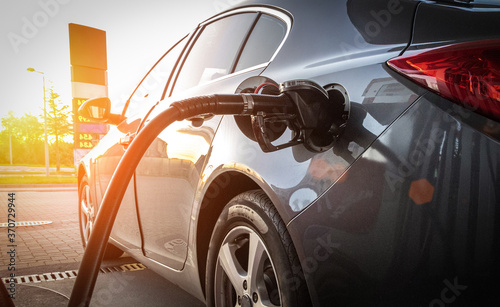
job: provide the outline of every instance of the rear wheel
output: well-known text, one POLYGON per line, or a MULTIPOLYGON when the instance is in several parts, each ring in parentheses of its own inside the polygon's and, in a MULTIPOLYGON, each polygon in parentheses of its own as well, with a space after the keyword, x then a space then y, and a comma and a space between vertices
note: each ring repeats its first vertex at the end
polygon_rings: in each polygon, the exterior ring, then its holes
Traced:
POLYGON ((284 224, 271 202, 261 190, 242 193, 229 202, 223 210, 217 222, 212 235, 207 263, 206 285, 208 306, 309 306, 309 298, 296 253, 289 235, 284 224))
MULTIPOLYGON (((90 186, 88 180, 86 176, 84 176, 81 181, 79 189, 79 217, 80 231, 82 242, 83 247, 85 248, 92 232, 97 214, 97 210, 94 203, 91 198, 90 193, 90 186)), ((106 249, 104 256, 104 259, 112 259, 120 257, 124 252, 122 251, 110 243, 108 243, 106 249)))

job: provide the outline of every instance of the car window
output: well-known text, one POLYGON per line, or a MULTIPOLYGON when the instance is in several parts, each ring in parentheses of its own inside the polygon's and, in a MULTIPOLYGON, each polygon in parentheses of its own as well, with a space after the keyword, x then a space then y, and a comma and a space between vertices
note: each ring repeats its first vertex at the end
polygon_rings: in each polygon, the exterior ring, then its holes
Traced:
POLYGON ((174 91, 178 92, 207 82, 213 80, 231 73, 236 57, 251 27, 255 20, 257 13, 243 13, 226 17, 215 21, 205 26, 191 50, 183 65, 176 82, 174 91))
POLYGON ((262 15, 259 19, 251 34, 239 59, 235 71, 242 70, 253 66, 268 62, 271 58, 285 37, 287 28, 285 23, 278 19, 268 15, 262 15))
POLYGON ((166 85, 172 71, 185 45, 186 38, 184 38, 180 41, 165 54, 160 59, 142 80, 136 90, 132 94, 129 100, 128 108, 124 112, 127 117, 137 113, 141 110, 149 109, 150 107, 161 99, 166 85))

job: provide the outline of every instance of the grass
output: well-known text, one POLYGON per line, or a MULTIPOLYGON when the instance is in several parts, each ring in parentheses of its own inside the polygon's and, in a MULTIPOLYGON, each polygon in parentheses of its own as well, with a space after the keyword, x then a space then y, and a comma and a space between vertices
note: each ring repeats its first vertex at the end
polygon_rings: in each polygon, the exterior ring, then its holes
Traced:
MULTIPOLYGON (((17 175, 21 176, 28 175, 41 174, 45 174, 45 170, 44 172, 36 171, 3 171, 5 172, 0 171, 0 175, 17 175)), ((50 171, 50 175, 70 175, 76 173, 76 171, 67 171, 69 172, 63 171, 58 171, 60 172, 54 171, 50 171)))
POLYGON ((49 177, 43 176, 0 176, 0 184, 56 184, 73 183, 77 183, 77 178, 72 176, 47 176, 49 177))
MULTIPOLYGON (((45 165, 27 164, 15 164, 17 165, 12 165, 13 169, 7 168, 0 172, 0 185, 12 185, 35 184, 54 184, 77 183, 76 172, 74 169, 74 166, 70 166, 73 170, 71 171, 62 170, 58 172, 56 171, 51 171, 48 177, 45 174, 45 170, 41 171, 31 171, 16 169, 16 166, 43 167, 45 165)), ((5 166, 11 166, 8 164, 0 164, 0 165, 5 166)), ((63 165, 60 167, 68 167, 63 165)))
MULTIPOLYGON (((24 163, 19 164, 15 164, 11 165, 10 163, 0 163, 0 166, 14 166, 12 167, 19 166, 36 167, 45 167, 45 164, 22 164, 24 163)), ((75 165, 72 164, 70 165, 61 164, 60 167, 63 168, 75 168, 75 165)), ((54 164, 49 164, 49 167, 56 167, 56 165, 54 164)))

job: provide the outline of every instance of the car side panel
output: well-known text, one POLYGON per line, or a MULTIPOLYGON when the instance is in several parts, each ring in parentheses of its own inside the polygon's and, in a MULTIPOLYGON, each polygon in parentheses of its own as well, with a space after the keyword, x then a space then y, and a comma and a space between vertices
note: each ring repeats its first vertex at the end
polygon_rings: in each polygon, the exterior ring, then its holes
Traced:
MULTIPOLYGON (((290 223, 289 230, 295 241, 312 297, 318 306, 329 306, 334 303, 351 306, 364 305, 387 305, 424 306, 442 299, 442 292, 452 285, 460 285, 448 292, 446 297, 455 298, 457 302, 498 300, 498 266, 500 262, 500 211, 498 207, 500 200, 500 143, 465 124, 460 117, 450 115, 457 107, 433 94, 429 94, 420 99, 371 146, 339 181, 311 206, 290 223), (438 101, 444 108, 437 107, 431 100, 438 101)), ((500 124, 496 124, 494 129, 500 129, 500 124)))
MULTIPOLYGON (((364 152, 345 174, 321 197, 288 225, 299 253, 310 291, 316 305, 327 306, 334 304, 351 306, 368 305, 421 306, 473 302, 497 302, 499 264, 500 216, 497 206, 500 202, 498 123, 493 122, 440 98, 436 95, 428 93, 420 99, 364 152)), ((429 48, 454 42, 498 37, 498 12, 425 3, 418 7, 413 43, 409 50, 429 48), (449 20, 461 20, 459 24, 449 20)), ((424 90, 396 76, 397 80, 418 94, 423 94, 424 90)))

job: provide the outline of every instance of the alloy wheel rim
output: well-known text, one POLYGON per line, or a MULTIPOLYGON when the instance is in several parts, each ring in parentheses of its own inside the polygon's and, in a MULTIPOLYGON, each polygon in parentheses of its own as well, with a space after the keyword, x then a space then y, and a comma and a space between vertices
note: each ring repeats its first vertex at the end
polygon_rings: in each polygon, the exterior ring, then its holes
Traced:
POLYGON ((275 268, 264 243, 259 235, 251 228, 244 226, 239 226, 229 231, 225 237, 219 249, 216 266, 214 284, 215 300, 216 306, 270 306, 274 307, 281 306, 281 294, 277 281, 275 268))
POLYGON ((81 214, 81 223, 83 239, 86 246, 93 228, 94 218, 94 209, 90 200, 90 189, 89 185, 84 185, 82 191, 80 204, 81 214))

